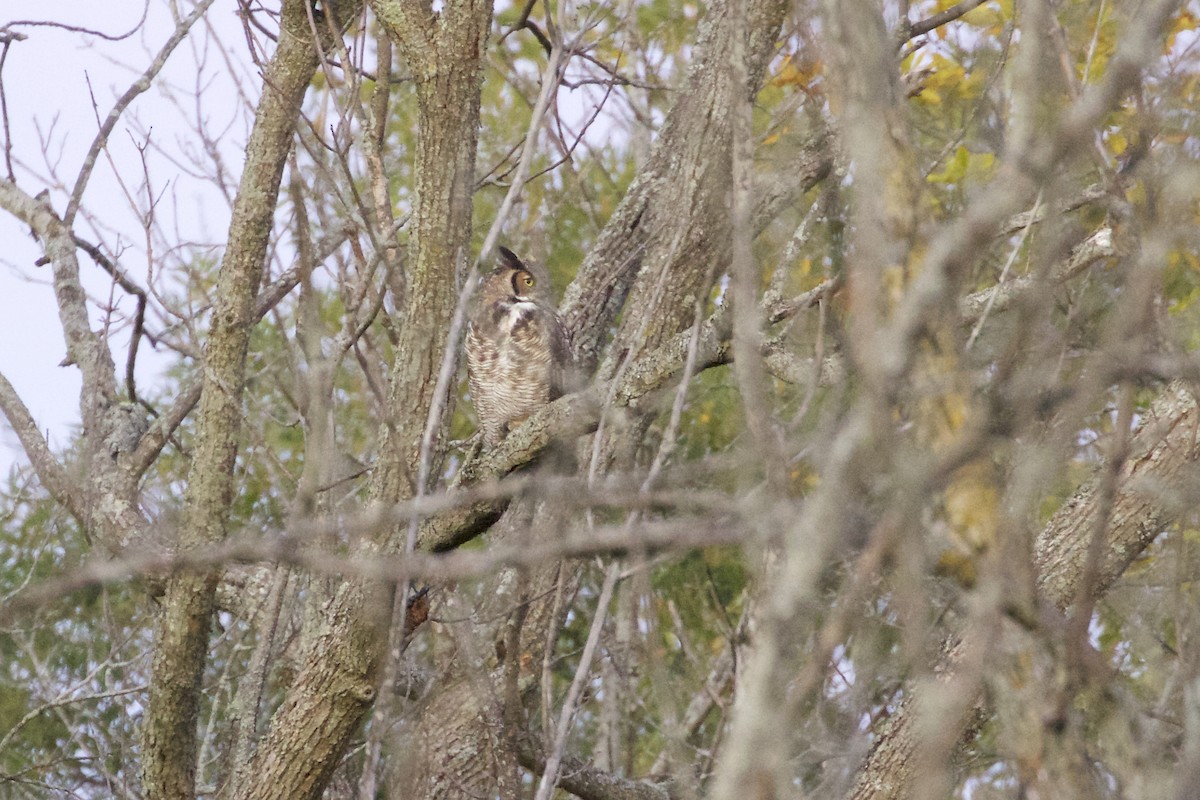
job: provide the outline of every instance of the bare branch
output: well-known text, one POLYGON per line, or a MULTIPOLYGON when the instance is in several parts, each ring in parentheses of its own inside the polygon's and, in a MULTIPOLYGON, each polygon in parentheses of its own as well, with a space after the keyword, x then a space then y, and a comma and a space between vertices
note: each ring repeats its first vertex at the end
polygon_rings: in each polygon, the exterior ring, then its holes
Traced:
POLYGON ((903 26, 901 30, 903 39, 901 43, 926 33, 960 18, 972 10, 983 4, 987 0, 964 0, 945 10, 932 15, 925 19, 908 25, 906 30, 903 26))
MULTIPOLYGON (((314 550, 304 544, 328 529, 301 530, 303 537, 277 533, 255 538, 230 539, 191 551, 172 553, 143 552, 114 559, 97 559, 58 578, 33 585, 10 598, 0 610, 0 622, 6 623, 71 592, 141 576, 182 575, 228 564, 274 562, 320 574, 383 582, 392 586, 413 580, 442 583, 493 574, 505 567, 535 567, 566 559, 587 559, 599 556, 619 557, 634 553, 676 552, 720 545, 746 543, 754 534, 748 526, 735 524, 734 519, 711 514, 701 518, 683 518, 659 522, 645 522, 633 527, 623 524, 613 528, 591 528, 535 545, 512 544, 481 550, 463 549, 438 553, 417 553, 387 557, 345 556, 314 550)), ((394 523, 392 516, 376 514, 369 529, 394 523)))
MULTIPOLYGON (((643 781, 626 779, 598 769, 582 760, 565 755, 562 761, 560 773, 554 785, 584 800, 670 800, 669 784, 656 785, 643 781)), ((541 773, 545 765, 545 758, 538 747, 530 742, 528 737, 519 737, 518 742, 518 758, 522 766, 536 773, 541 773)))
POLYGON ((58 499, 78 518, 82 519, 85 514, 85 504, 63 466, 51 452, 34 419, 6 376, 0 373, 0 407, 20 442, 41 482, 54 497, 58 499))
POLYGON ((86 155, 69 198, 63 221, 68 228, 72 226, 99 154, 107 144, 108 139, 124 111, 138 96, 148 90, 176 47, 182 42, 195 22, 202 18, 214 0, 199 0, 191 13, 180 22, 150 65, 118 100, 101 126, 86 155))
POLYGON ((4 30, 14 27, 43 27, 54 28, 72 32, 85 34, 109 41, 121 41, 132 36, 141 28, 145 21, 149 6, 149 0, 145 0, 141 17, 127 32, 118 34, 110 34, 94 29, 54 21, 42 20, 14 20, 5 24, 4 30))

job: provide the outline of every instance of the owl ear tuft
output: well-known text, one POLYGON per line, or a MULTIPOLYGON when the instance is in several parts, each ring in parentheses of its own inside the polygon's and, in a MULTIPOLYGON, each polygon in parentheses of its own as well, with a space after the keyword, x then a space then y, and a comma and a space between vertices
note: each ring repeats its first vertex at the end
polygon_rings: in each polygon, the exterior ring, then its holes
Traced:
POLYGON ((499 246, 500 259, 503 266, 515 269, 526 269, 525 264, 510 250, 503 246, 499 246))

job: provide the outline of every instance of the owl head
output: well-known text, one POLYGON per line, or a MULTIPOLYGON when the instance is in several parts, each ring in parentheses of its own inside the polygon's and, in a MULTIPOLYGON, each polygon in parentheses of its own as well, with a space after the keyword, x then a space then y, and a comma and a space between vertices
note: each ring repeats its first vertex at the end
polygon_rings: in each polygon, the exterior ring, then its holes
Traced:
POLYGON ((510 250, 500 245, 499 250, 500 255, 498 268, 484 280, 484 290, 490 293, 502 293, 519 301, 549 301, 549 280, 544 271, 536 266, 527 265, 510 250))

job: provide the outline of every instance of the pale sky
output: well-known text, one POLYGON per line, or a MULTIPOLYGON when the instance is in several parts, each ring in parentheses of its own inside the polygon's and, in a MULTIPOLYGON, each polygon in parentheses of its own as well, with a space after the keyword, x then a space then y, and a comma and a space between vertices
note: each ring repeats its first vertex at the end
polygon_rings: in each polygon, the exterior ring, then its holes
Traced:
MULTIPOLYGON (((165 2, 151 0, 144 28, 118 43, 53 27, 13 24, 19 20, 52 21, 120 36, 136 26, 144 11, 142 2, 95 3, 89 0, 3 0, 0 26, 26 34, 29 39, 12 44, 2 73, 10 121, 15 172, 19 186, 32 195, 49 187, 54 208, 61 214, 82 160, 98 129, 98 123, 166 41, 174 27, 165 2), (88 86, 89 78, 98 109, 93 109, 88 86), (63 185, 56 186, 49 163, 63 185)), ((151 89, 135 100, 113 132, 107 157, 102 156, 84 196, 84 206, 117 231, 126 247, 119 263, 143 286, 147 275, 146 249, 139 220, 124 190, 146 207, 142 165, 137 146, 149 128, 155 147, 147 151, 152 187, 162 198, 156 212, 191 241, 221 242, 228 222, 226 200, 209 184, 190 178, 161 151, 176 157, 186 148, 196 148, 184 111, 167 99, 173 86, 179 98, 194 92, 199 77, 205 80, 210 112, 222 127, 238 117, 239 101, 229 80, 216 80, 226 64, 198 24, 191 40, 180 45, 151 89), (119 169, 126 189, 114 179, 119 169)), ((78 418, 78 370, 58 367, 65 353, 47 268, 33 266, 41 251, 27 229, 0 211, 0 365, 56 448, 63 446, 78 418)), ((233 1, 219 0, 207 13, 207 22, 218 31, 230 56, 244 63, 246 47, 233 1)), ((111 291, 111 279, 80 251, 81 272, 90 295, 106 301, 111 291)), ((0 415, 0 471, 6 475, 13 464, 26 461, 16 438, 0 415)), ((236 180, 245 132, 235 121, 221 141, 228 167, 236 180)), ((138 363, 139 385, 149 387, 163 363, 143 344, 138 363)), ((123 374, 127 338, 113 336, 118 374, 123 374)), ((81 219, 76 232, 99 239, 81 219)), ((92 328, 103 325, 103 313, 94 310, 92 328)), ((193 4, 183 1, 179 12, 188 14, 193 4)), ((131 311, 134 305, 126 298, 119 308, 131 311)), ((103 236, 110 243, 118 240, 113 230, 103 236)))

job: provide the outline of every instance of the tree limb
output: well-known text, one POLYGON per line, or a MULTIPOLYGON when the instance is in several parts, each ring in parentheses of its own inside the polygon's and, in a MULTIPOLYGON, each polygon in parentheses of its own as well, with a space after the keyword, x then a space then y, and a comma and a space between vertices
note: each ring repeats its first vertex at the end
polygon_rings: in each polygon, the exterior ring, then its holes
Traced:
MULTIPOLYGON (((1185 509, 1178 500, 1194 481, 1200 458, 1200 414, 1192 391, 1182 382, 1173 382, 1157 397, 1131 443, 1134 454, 1127 462, 1106 528, 1105 554, 1096 592, 1105 592, 1133 560, 1185 509)), ((1074 599, 1096 523, 1096 479, 1077 490, 1060 508, 1037 536, 1035 548, 1037 583, 1042 596, 1062 610, 1074 599)), ((851 800, 899 800, 907 797, 914 778, 917 743, 915 730, 921 700, 911 692, 906 692, 903 701, 882 725, 847 797, 851 800)), ((948 645, 934 673, 951 676, 964 655, 964 645, 962 641, 948 645)), ((986 714, 972 716, 959 740, 969 741, 972 732, 986 721, 986 714)))
POLYGON ((13 430, 16 434, 40 481, 55 498, 62 502, 71 514, 80 520, 85 518, 85 504, 63 466, 53 454, 28 409, 6 377, 0 373, 0 407, 13 430))
MULTIPOLYGON (((185 521, 179 537, 179 550, 184 553, 223 540, 231 501, 249 337, 256 317, 254 312, 283 171, 291 147, 300 106, 318 64, 318 35, 329 30, 313 31, 310 27, 306 0, 286 0, 283 7, 279 45, 263 75, 263 89, 246 153, 247 158, 234 207, 225 256, 217 280, 217 295, 205 350, 203 390, 200 396, 195 447, 187 484, 185 521)), ((143 787, 148 797, 176 800, 195 796, 196 718, 199 709, 201 677, 207 654, 209 629, 218 583, 217 572, 177 574, 168 583, 154 654, 149 705, 144 724, 145 758, 143 766, 143 787)), ((335 3, 326 9, 334 14, 343 9, 335 3)))
MULTIPOLYGON (((582 760, 567 756, 562 761, 556 786, 584 800, 670 800, 669 786, 655 785, 647 782, 622 778, 591 766, 582 760)), ((541 774, 545 764, 545 757, 540 747, 530 742, 529 736, 520 736, 518 740, 517 756, 521 766, 536 774, 541 774)))

